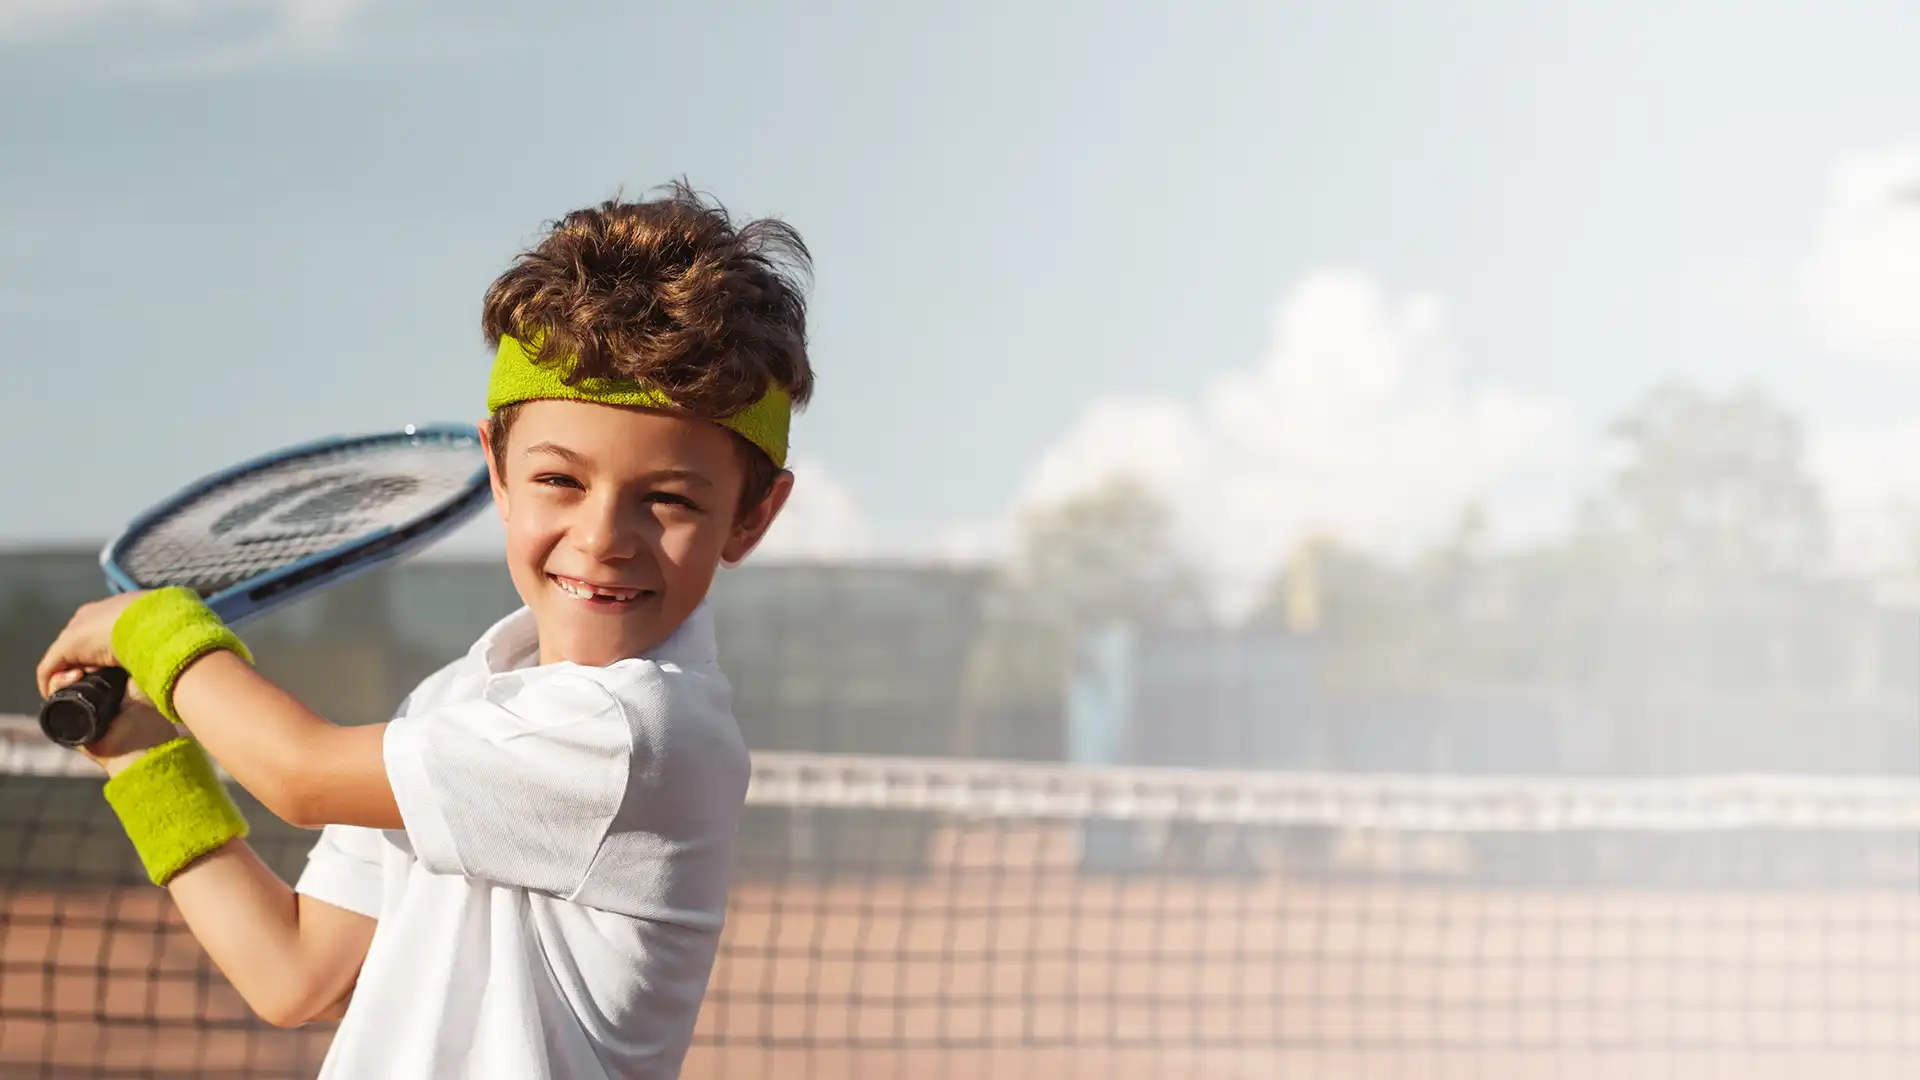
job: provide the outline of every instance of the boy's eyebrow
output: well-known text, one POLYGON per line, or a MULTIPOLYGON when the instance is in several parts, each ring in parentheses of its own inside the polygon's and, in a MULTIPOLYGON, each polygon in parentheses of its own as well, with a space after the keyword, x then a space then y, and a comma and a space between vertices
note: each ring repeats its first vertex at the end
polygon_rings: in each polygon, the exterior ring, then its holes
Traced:
MULTIPOLYGON (((698 487, 711 489, 717 486, 714 481, 701 472, 689 469, 665 469, 647 473, 646 478, 650 482, 682 481, 698 487)), ((578 452, 553 442, 544 441, 528 446, 523 453, 529 455, 545 453, 558 457, 577 467, 586 468, 589 464, 588 458, 578 452)))
POLYGON ((587 464, 586 458, 579 453, 556 443, 544 441, 527 447, 523 454, 528 455, 544 453, 556 456, 576 466, 583 466, 587 464))
POLYGON ((716 486, 713 481, 704 474, 693 470, 683 469, 668 469, 650 473, 646 477, 653 481, 664 481, 681 480, 698 487, 711 488, 716 486))

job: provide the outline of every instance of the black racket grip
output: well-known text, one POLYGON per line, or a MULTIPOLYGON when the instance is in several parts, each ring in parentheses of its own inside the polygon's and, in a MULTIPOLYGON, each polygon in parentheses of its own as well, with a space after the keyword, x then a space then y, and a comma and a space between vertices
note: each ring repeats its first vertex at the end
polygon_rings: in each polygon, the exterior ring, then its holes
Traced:
POLYGON ((128 681, 127 671, 117 667, 108 667, 92 672, 52 694, 41 706, 39 716, 40 729, 53 742, 71 748, 85 746, 102 738, 121 709, 128 681))

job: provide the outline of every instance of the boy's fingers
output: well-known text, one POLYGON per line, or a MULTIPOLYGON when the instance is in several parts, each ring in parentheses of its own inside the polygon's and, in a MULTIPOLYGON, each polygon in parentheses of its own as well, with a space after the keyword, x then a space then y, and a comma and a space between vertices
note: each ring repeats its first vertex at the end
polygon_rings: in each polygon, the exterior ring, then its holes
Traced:
POLYGON ((43 656, 36 668, 36 680, 42 698, 52 693, 54 678, 67 672, 82 670, 82 661, 72 653, 71 630, 61 632, 43 656))
POLYGON ((55 689, 51 682, 55 675, 68 671, 78 671, 83 674, 88 668, 95 668, 112 661, 110 654, 96 639, 97 635, 91 623, 80 625, 87 609, 83 608, 57 637, 36 667, 36 680, 39 691, 43 698, 55 689))
POLYGON ((85 674, 86 668, 83 662, 73 655, 67 644, 66 636, 62 635, 48 651, 36 669, 36 677, 40 694, 44 698, 58 688, 85 674), (56 683, 56 679, 64 680, 56 683))
POLYGON ((55 642, 43 656, 35 668, 36 688, 43 699, 52 692, 51 679, 67 668, 61 648, 61 641, 57 638, 55 642))

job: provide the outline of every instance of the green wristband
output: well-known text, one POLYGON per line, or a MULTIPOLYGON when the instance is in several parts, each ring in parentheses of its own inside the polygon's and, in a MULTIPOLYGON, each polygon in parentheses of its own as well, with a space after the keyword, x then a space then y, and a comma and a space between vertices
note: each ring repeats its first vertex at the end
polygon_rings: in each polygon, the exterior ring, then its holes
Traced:
POLYGON ((174 587, 151 591, 129 604, 116 619, 111 636, 115 656, 142 692, 170 722, 181 722, 173 707, 172 696, 176 681, 187 668, 206 653, 219 650, 233 651, 251 664, 253 658, 239 638, 188 588, 174 587))
POLYGON ((105 783, 105 796, 122 823, 152 882, 161 886, 194 861, 233 840, 248 836, 248 824, 215 772, 210 758, 196 741, 180 737, 153 749, 105 783))

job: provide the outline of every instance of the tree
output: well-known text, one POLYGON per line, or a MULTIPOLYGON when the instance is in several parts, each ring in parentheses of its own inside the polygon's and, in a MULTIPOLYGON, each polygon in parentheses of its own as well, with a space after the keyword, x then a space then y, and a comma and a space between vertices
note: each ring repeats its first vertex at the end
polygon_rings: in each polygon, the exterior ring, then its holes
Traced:
POLYGON ((1176 542, 1172 509, 1139 480, 1118 474, 1091 491, 1027 513, 1020 525, 1016 573, 1020 590, 1080 627, 1115 621, 1142 623, 1184 623, 1199 619, 1207 609, 1201 577, 1176 542))
POLYGON ((1805 469, 1805 438, 1799 421, 1755 388, 1715 396, 1683 382, 1670 382, 1654 389, 1608 431, 1626 447, 1627 459, 1585 515, 1585 532, 1612 540, 1632 565, 1732 577, 1804 572, 1816 567, 1826 552, 1828 526, 1821 490, 1805 469))
POLYGON ((1269 580, 1248 619, 1249 625, 1282 627, 1349 640, 1376 638, 1410 627, 1411 620, 1438 614, 1440 608, 1449 609, 1472 586, 1477 570, 1491 558, 1488 539, 1490 524, 1486 508, 1477 501, 1463 505, 1448 536, 1403 566, 1324 535, 1304 537, 1269 580))
POLYGON ((964 734, 958 749, 967 755, 1058 760, 1066 753, 1061 697, 1076 665, 1083 631, 1115 622, 1151 625, 1197 621, 1206 610, 1200 577, 1177 547, 1172 509, 1138 480, 1117 476, 1092 491, 1029 511, 1019 523, 1016 552, 1006 578, 986 601, 981 634, 970 662, 963 698, 964 734))

